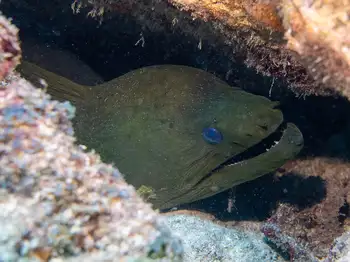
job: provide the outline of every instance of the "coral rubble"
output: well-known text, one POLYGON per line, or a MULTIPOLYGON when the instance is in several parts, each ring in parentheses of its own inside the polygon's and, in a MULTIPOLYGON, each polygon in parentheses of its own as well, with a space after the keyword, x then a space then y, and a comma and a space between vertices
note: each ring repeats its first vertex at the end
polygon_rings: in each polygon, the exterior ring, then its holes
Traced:
POLYGON ((0 39, 1 49, 1 60, 0 65, 1 77, 8 77, 2 83, 0 89, 0 165, 1 197, 1 227, 0 261, 17 261, 25 259, 46 261, 58 257, 79 261, 89 252, 89 256, 83 261, 95 261, 100 260, 121 261, 140 258, 159 258, 165 261, 176 261, 181 259, 182 253, 181 241, 172 236, 157 213, 139 197, 133 187, 127 184, 117 169, 101 162, 99 156, 93 152, 86 152, 82 146, 75 145, 74 134, 70 120, 74 115, 74 109, 68 102, 62 103, 50 100, 50 96, 46 94, 45 90, 36 88, 12 72, 19 60, 20 53, 16 29, 4 17, 0 17, 1 29, 0 39))

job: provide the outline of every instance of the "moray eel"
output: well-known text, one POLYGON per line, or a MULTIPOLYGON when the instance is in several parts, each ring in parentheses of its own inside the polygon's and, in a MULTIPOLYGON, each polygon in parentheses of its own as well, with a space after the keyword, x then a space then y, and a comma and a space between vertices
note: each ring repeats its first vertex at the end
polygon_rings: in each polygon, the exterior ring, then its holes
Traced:
POLYGON ((23 62, 19 67, 22 76, 35 83, 42 77, 48 84, 48 91, 55 99, 71 101, 77 109, 74 126, 78 142, 96 150, 104 161, 113 162, 124 175, 127 182, 133 185, 155 208, 164 209, 206 198, 245 182, 253 180, 278 168, 297 155, 303 146, 303 135, 295 125, 284 121, 282 112, 278 108, 278 103, 261 96, 248 93, 238 88, 230 86, 210 73, 191 67, 175 65, 157 65, 137 69, 103 84, 91 87, 79 85, 27 62, 23 62))

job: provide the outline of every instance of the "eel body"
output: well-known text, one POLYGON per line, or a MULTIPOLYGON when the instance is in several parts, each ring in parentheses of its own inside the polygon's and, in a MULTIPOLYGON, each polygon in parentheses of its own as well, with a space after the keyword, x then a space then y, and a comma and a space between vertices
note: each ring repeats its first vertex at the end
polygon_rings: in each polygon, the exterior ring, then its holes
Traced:
POLYGON ((156 208, 164 209, 206 198, 235 186, 273 171, 297 155, 303 146, 303 137, 299 129, 292 123, 286 123, 277 104, 264 97, 248 93, 238 88, 232 87, 213 75, 202 70, 186 66, 172 65, 157 65, 137 69, 115 79, 97 86, 83 86, 24 61, 19 67, 21 74, 30 81, 37 81, 40 77, 48 82, 48 92, 57 100, 68 100, 74 104, 77 110, 74 125, 76 135, 79 143, 97 151, 105 161, 114 163, 125 176, 126 181, 134 186, 156 208))

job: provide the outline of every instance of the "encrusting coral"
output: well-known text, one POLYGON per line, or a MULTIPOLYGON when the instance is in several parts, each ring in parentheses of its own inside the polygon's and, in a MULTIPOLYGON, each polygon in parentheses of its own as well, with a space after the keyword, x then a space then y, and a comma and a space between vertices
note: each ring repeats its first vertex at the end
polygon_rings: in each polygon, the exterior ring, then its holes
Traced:
POLYGON ((287 29, 286 38, 288 40, 287 47, 292 50, 296 51, 300 56, 300 60, 307 69, 308 73, 322 86, 330 86, 346 97, 350 99, 350 0, 334 0, 330 1, 322 0, 309 1, 299 0, 284 0, 282 6, 285 28, 287 29))
POLYGON ((2 82, 0 88, 0 151, 1 211, 1 227, 0 261, 17 261, 21 259, 45 261, 57 257, 64 257, 73 261, 96 261, 102 259, 112 261, 123 261, 141 258, 159 258, 163 261, 177 261, 181 259, 182 249, 180 240, 173 237, 156 212, 138 196, 134 188, 126 183, 117 169, 101 162, 99 156, 93 152, 86 152, 82 146, 75 145, 74 134, 70 120, 74 115, 74 109, 68 102, 62 103, 52 101, 43 89, 36 88, 28 82, 12 72, 21 57, 17 36, 17 30, 1 15, 0 20, 0 49, 1 53, 0 69, 2 82), (84 256, 88 252, 88 257, 84 256))

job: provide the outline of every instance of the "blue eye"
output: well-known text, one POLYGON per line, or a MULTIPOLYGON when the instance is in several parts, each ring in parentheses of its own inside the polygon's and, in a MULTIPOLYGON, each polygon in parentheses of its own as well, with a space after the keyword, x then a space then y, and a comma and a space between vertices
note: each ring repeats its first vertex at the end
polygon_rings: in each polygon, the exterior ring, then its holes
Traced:
POLYGON ((205 141, 211 144, 218 144, 223 140, 223 136, 221 132, 217 129, 213 127, 206 127, 208 128, 204 128, 202 132, 202 136, 205 141))

